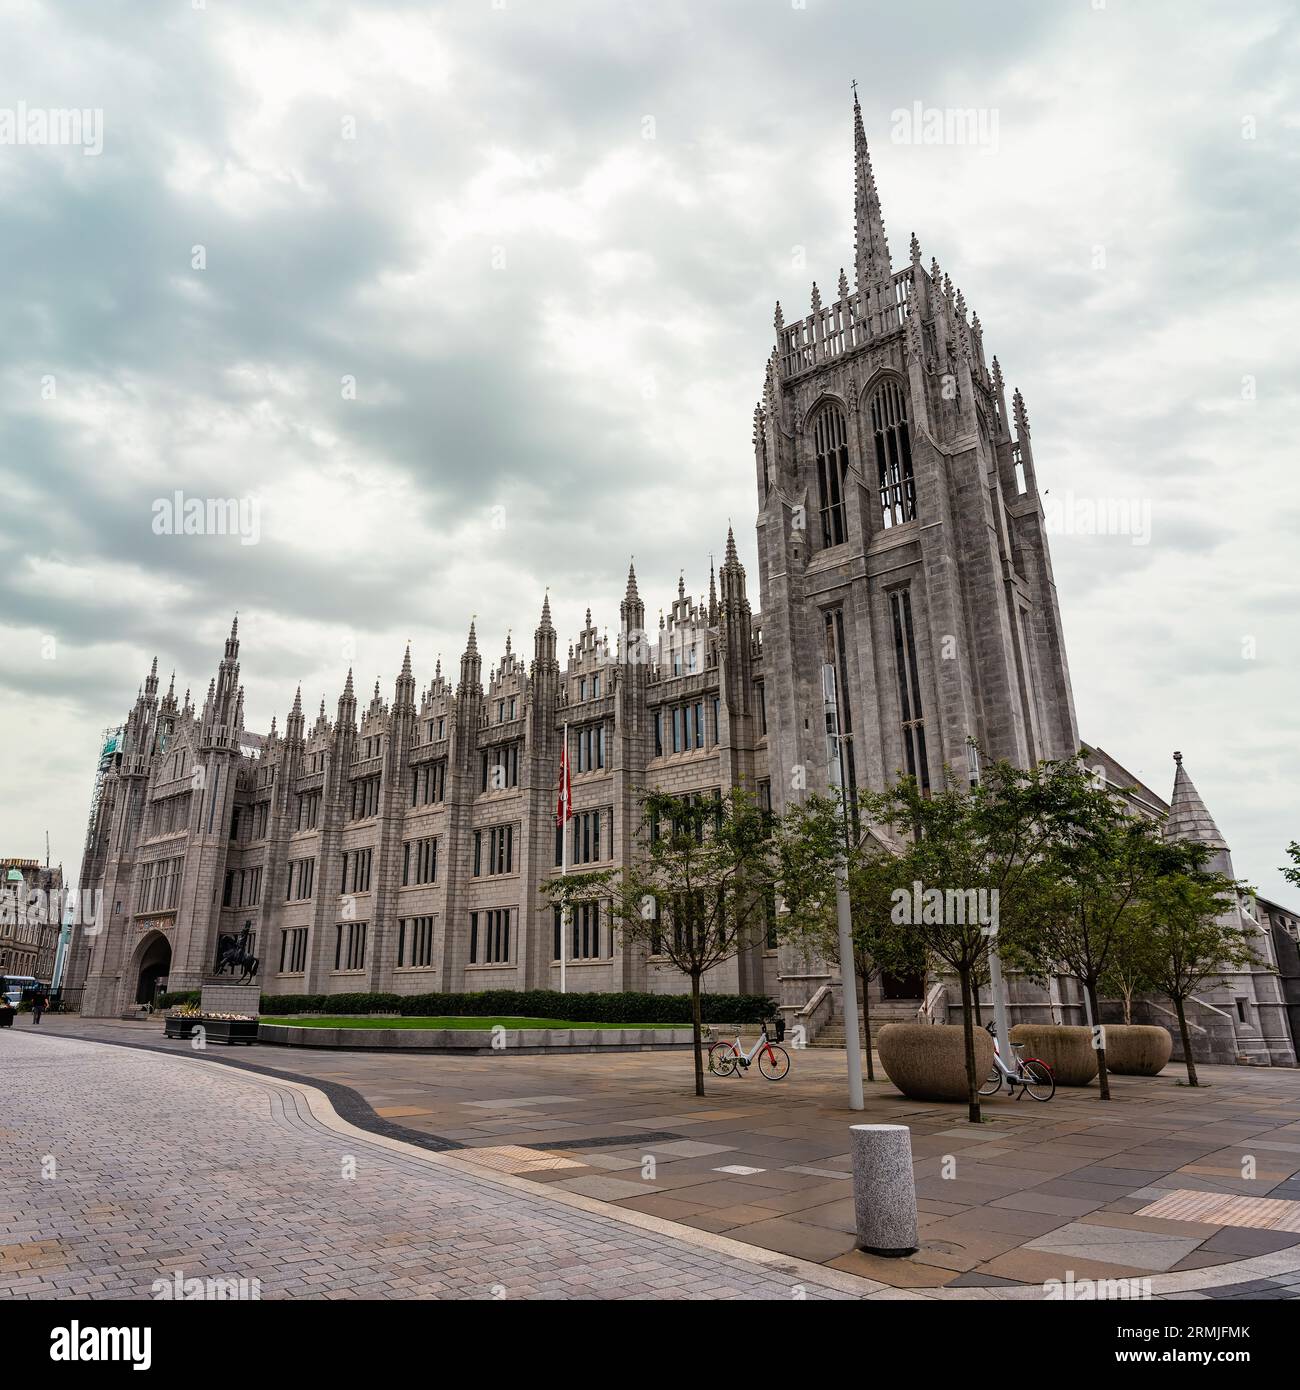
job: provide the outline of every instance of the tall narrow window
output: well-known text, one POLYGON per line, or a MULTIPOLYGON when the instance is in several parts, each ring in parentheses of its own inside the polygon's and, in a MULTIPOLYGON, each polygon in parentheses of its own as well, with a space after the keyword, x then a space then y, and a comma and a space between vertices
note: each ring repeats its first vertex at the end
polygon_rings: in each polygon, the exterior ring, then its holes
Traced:
POLYGON ((886 380, 876 391, 871 399, 870 416, 878 474, 878 482, 883 525, 888 529, 916 518, 915 490, 905 395, 898 381, 886 380))
POLYGON ((906 773, 916 779, 923 793, 929 794, 930 786, 918 666, 909 591, 900 589, 891 595, 891 604, 899 693, 901 721, 906 773))
POLYGON ((814 432, 823 547, 841 544, 846 538, 844 490, 848 462, 847 433, 844 415, 837 406, 831 405, 822 411, 816 421, 814 432))
POLYGON ((854 751, 852 708, 848 678, 848 666, 842 608, 825 612, 824 616, 825 660, 833 668, 840 739, 840 776, 853 824, 857 825, 857 799, 856 762, 854 751))

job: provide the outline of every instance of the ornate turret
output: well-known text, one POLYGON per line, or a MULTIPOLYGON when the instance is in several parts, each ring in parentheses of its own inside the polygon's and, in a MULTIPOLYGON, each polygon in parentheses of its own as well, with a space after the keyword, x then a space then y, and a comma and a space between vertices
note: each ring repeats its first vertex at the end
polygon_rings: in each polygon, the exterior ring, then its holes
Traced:
POLYGON ((459 684, 457 691, 458 696, 471 692, 481 692, 481 676, 482 664, 477 643, 475 623, 472 619, 469 629, 466 649, 461 659, 459 684))
POLYGON ((749 606, 746 594, 745 577, 745 570, 738 557, 733 528, 729 525, 723 564, 720 571, 721 589, 721 606, 724 614, 743 607, 745 612, 749 613, 749 606))
POLYGON ((394 712, 414 711, 416 687, 412 669, 409 641, 405 648, 402 666, 396 683, 393 707, 394 712))
POLYGON ((339 697, 336 722, 336 732, 345 727, 354 727, 356 717, 357 703, 354 691, 352 667, 349 667, 343 692, 339 697))
POLYGON ((1036 491, 1036 484, 1030 428, 1024 400, 1019 389, 1014 390, 1012 407, 1018 459, 1023 468, 1026 491, 1036 491))
POLYGON ((301 688, 300 683, 296 690, 292 708, 286 721, 285 736, 286 742, 296 743, 302 740, 303 736, 304 724, 301 695, 301 688))
POLYGON ((242 725, 242 704, 239 683, 239 641, 236 615, 229 635, 225 642, 223 653, 215 678, 211 681, 201 720, 200 745, 221 747, 229 751, 238 751, 239 735, 242 725))
POLYGON ((548 592, 544 597, 540 619, 534 635, 534 655, 533 676, 542 671, 558 670, 557 647, 557 639, 552 620, 548 592))
POLYGON ((643 631, 645 623, 645 609, 638 590, 634 564, 630 562, 624 599, 620 606, 620 616, 623 636, 643 631))
POLYGON ((1191 841, 1203 845, 1213 852, 1212 867, 1231 876, 1232 870, 1229 848, 1184 766, 1181 751, 1173 753, 1176 769, 1169 813, 1164 823, 1163 832, 1167 840, 1191 841))

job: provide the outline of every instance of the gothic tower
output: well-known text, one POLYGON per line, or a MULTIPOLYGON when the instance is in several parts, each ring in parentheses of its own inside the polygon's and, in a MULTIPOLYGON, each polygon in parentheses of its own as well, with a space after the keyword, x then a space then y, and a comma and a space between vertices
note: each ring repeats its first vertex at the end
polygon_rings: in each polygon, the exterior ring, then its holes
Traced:
POLYGON ((1024 765, 1077 752, 1079 736, 1024 402, 1017 391, 1010 417, 998 360, 987 362, 981 324, 935 261, 925 271, 914 235, 908 264, 893 270, 857 96, 853 109, 856 208, 855 284, 840 270, 836 300, 825 306, 814 282, 810 316, 790 324, 776 305, 776 335, 754 428, 759 509, 757 523, 773 800, 780 809, 802 788, 827 785, 822 667, 834 667, 848 789, 882 787, 902 773, 914 775, 923 788, 941 786, 947 767, 959 782, 978 777, 972 737, 989 757, 1024 765))

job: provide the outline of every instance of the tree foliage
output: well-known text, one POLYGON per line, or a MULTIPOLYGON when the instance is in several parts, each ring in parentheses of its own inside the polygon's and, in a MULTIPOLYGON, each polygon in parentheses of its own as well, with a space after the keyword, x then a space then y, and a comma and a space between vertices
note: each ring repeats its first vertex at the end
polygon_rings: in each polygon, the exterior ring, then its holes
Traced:
POLYGON ((744 790, 734 789, 725 796, 681 795, 646 790, 640 797, 641 820, 630 864, 623 870, 594 871, 551 878, 542 887, 551 901, 565 912, 582 903, 607 902, 611 920, 627 942, 643 942, 651 956, 666 960, 689 978, 691 991, 696 1093, 704 1095, 700 997, 702 977, 709 971, 762 940, 773 908, 778 878, 778 859, 770 818, 744 790))

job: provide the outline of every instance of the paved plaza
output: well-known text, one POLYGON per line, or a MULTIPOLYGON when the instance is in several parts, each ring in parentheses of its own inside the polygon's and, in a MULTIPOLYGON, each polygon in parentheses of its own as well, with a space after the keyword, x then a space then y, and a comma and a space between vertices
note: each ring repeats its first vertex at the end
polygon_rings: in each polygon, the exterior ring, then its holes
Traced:
POLYGON ((693 1096, 688 1053, 478 1057, 209 1047, 163 1042, 159 1020, 139 1024, 47 1017, 39 1038, 29 1023, 0 1038, 12 1084, 5 1126, 27 1201, 3 1216, 0 1289, 25 1293, 90 1287, 108 1297, 147 1292, 160 1271, 262 1278, 264 1295, 510 1296, 845 1297, 1042 1298, 1047 1280, 1139 1279, 1155 1298, 1296 1297, 1300 1286, 1300 1072, 1207 1066, 1201 1091, 1181 1086, 1175 1066, 1158 1078, 1113 1078, 1115 1100, 1102 1105, 1094 1088, 1060 1091, 1049 1105, 994 1099, 980 1128, 964 1123, 964 1106, 909 1103, 884 1081, 871 1086, 865 1118, 845 1108, 842 1055, 799 1051, 787 1082, 709 1079, 706 1099, 693 1096), (860 1118, 912 1127, 923 1248, 906 1260, 877 1259, 855 1250, 847 1126, 860 1118), (41 1180, 38 1160, 47 1152, 59 1159, 58 1181, 41 1180), (359 1155, 356 1178, 339 1175, 344 1154, 359 1155))

